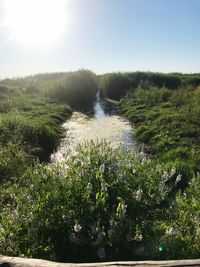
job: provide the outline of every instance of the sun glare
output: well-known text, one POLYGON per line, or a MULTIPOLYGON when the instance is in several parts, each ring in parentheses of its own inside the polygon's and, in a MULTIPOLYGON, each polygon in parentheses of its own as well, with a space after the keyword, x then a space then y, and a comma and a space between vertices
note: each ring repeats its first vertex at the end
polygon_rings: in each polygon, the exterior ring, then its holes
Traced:
POLYGON ((4 9, 5 14, 4 25, 9 36, 13 39, 18 43, 28 48, 36 47, 37 48, 45 48, 53 45, 59 42, 62 38, 66 29, 66 0, 4 0, 4 9))

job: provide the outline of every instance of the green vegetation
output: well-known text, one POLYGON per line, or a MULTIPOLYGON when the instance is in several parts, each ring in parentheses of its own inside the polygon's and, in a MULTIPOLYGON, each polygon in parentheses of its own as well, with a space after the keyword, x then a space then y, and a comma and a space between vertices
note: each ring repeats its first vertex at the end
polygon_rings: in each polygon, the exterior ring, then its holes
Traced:
POLYGON ((0 254, 16 256, 24 255, 30 257, 36 257, 60 261, 77 262, 112 260, 162 259, 199 258, 200 240, 200 201, 199 197, 200 183, 199 169, 200 157, 200 92, 199 83, 200 75, 167 74, 138 72, 132 73, 118 73, 108 74, 97 77, 90 71, 83 70, 76 72, 48 74, 43 74, 16 80, 5 80, 0 82, 0 187, 1 191, 0 208, 0 254), (58 146, 63 133, 61 125, 70 115, 73 109, 91 110, 98 87, 104 97, 120 101, 121 112, 134 124, 133 138, 144 148, 141 152, 116 150, 104 142, 83 144, 78 148, 76 154, 61 164, 47 164, 50 155, 58 146))
POLYGON ((181 180, 180 170, 173 167, 173 162, 166 164, 157 164, 154 160, 150 160, 144 153, 137 154, 133 151, 122 152, 113 150, 105 143, 96 144, 91 143, 79 148, 77 154, 62 165, 56 166, 50 166, 37 164, 32 168, 28 168, 17 182, 12 181, 1 187, 2 196, 0 202, 1 207, 0 250, 2 254, 11 255, 25 255, 31 257, 37 257, 60 261, 83 261, 141 259, 150 259, 198 257, 199 249, 199 202, 199 191, 200 177, 194 177, 184 195, 179 194, 175 197, 171 197, 171 193, 181 180), (160 252, 159 247, 164 247, 164 251, 160 252))
MULTIPOLYGON (((182 79, 178 76, 180 75, 170 74, 155 73, 147 72, 134 72, 130 73, 114 73, 102 75, 99 80, 99 86, 104 96, 105 96, 112 99, 119 99, 124 96, 126 95, 127 91, 131 91, 141 85, 145 88, 149 88, 151 86, 161 87, 164 86, 171 89, 175 89, 182 85, 182 79)), ((187 84, 187 79, 185 78, 186 79, 185 84, 187 84)))
POLYGON ((83 70, 67 74, 65 79, 54 84, 51 90, 50 91, 51 97, 59 102, 63 103, 67 102, 68 103, 72 106, 79 109, 85 109, 83 108, 91 109, 96 98, 97 86, 96 78, 95 74, 89 71, 83 70))
POLYGON ((41 107, 34 108, 30 111, 24 112, 18 112, 20 111, 6 113, 1 115, 0 120, 0 127, 1 131, 0 136, 0 141, 3 146, 10 142, 17 144, 21 147, 26 151, 32 155, 38 157, 42 160, 47 160, 50 154, 57 147, 59 142, 60 136, 62 132, 60 125, 66 118, 69 113, 70 115, 70 110, 68 106, 61 105, 55 104, 51 104, 43 103, 45 104, 41 107))
POLYGON ((1 99, 0 103, 1 111, 5 107, 4 113, 2 112, 0 116, 0 144, 4 147, 10 142, 24 149, 26 153, 40 158, 40 160, 47 160, 50 154, 57 147, 62 131, 60 126, 61 124, 71 112, 69 106, 56 103, 50 103, 48 99, 41 96, 33 97, 21 92, 16 97, 11 94, 8 94, 1 99))
POLYGON ((136 89, 139 85, 146 89, 150 87, 165 87, 169 89, 173 89, 174 90, 180 88, 193 88, 200 85, 200 74, 185 74, 177 73, 165 74, 161 73, 143 72, 127 72, 125 73, 111 73, 103 75, 99 77, 99 87, 101 91, 104 96, 113 99, 119 99, 124 96, 125 96, 128 91, 130 92, 136 89))
POLYGON ((120 99, 123 95, 124 97, 125 92, 129 90, 130 86, 130 81, 127 76, 126 74, 120 73, 114 73, 110 74, 107 74, 102 76, 99 80, 99 86, 103 95, 106 97, 113 99, 120 99))
POLYGON ((39 158, 40 161, 48 161, 50 155, 58 146, 63 133, 61 125, 70 115, 73 108, 81 108, 81 103, 83 103, 82 108, 90 108, 93 104, 97 88, 95 75, 91 72, 86 70, 81 70, 76 72, 38 75, 22 79, 10 80, 4 80, 0 82, 0 140, 1 154, 4 154, 4 159, 1 159, 0 170, 0 182, 9 179, 9 167, 14 170, 11 149, 15 152, 15 147, 17 146, 16 150, 23 151, 29 159, 29 163, 39 158), (83 93, 80 89, 83 88, 83 93))
POLYGON ((200 126, 199 122, 200 108, 200 92, 199 88, 191 90, 185 89, 179 89, 174 91, 164 88, 153 88, 145 89, 138 87, 132 94, 122 100, 121 101, 121 107, 125 115, 133 122, 136 127, 133 136, 133 138, 146 145, 148 152, 161 161, 166 163, 170 160, 173 160, 175 165, 177 164, 182 167, 182 171, 185 175, 185 181, 182 183, 184 188, 187 184, 188 180, 191 175, 200 171, 199 166, 200 158, 199 154, 200 148, 200 126))

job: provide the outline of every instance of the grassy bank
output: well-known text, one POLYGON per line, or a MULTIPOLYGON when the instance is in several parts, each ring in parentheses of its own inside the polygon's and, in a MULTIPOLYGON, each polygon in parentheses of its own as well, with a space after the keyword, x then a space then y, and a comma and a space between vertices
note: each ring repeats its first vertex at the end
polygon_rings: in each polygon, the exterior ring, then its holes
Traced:
MULTIPOLYGON (((127 74, 137 86, 126 90, 114 74, 111 81, 107 78, 105 85, 118 85, 119 91, 108 96, 112 98, 108 106, 117 106, 114 100, 119 99, 126 92, 127 96, 121 99, 119 104, 123 113, 135 126, 133 137, 145 147, 142 152, 114 150, 105 142, 84 144, 77 149, 77 154, 63 163, 55 165, 43 163, 57 147, 62 136, 61 124, 71 114, 72 110, 80 109, 84 101, 86 110, 92 108, 97 88, 95 75, 87 70, 73 73, 63 73, 40 75, 23 79, 1 81, 0 86, 0 186, 1 193, 0 204, 0 254, 15 256, 35 257, 59 261, 74 262, 83 262, 111 260, 164 259, 198 258, 200 246, 200 201, 199 197, 200 181, 199 173, 200 151, 200 129, 199 125, 200 109, 200 89, 195 85, 188 86, 187 81, 191 76, 177 74, 165 75, 137 73, 127 74), (142 77, 146 77, 150 80, 161 84, 160 87, 151 85, 150 81, 137 80, 142 77), (169 88, 162 86, 168 80, 169 88), (182 87, 178 88, 179 80, 182 87)), ((102 91, 105 97, 109 94, 102 91)))
POLYGON ((62 136, 63 131, 61 125, 71 114, 73 109, 89 110, 93 105, 96 93, 95 80, 95 76, 92 72, 85 70, 81 70, 76 72, 37 75, 19 79, 4 80, 0 82, 0 141, 1 155, 5 155, 0 160, 0 181, 5 181, 16 176, 14 171, 20 168, 25 164, 29 165, 38 158, 40 162, 49 160, 50 155, 58 146, 62 136), (22 154, 26 155, 21 163, 21 158, 22 154), (14 155, 19 153, 19 157, 14 155))
POLYGON ((61 125, 68 117, 71 113, 70 107, 66 105, 55 104, 50 104, 44 100, 39 102, 37 106, 31 107, 30 105, 29 111, 19 111, 21 110, 11 111, 0 116, 0 140, 1 148, 0 152, 2 156, 0 159, 0 172, 1 182, 14 177, 18 170, 24 165, 29 164, 38 158, 41 161, 48 161, 51 153, 56 149, 62 136, 63 131, 61 125), (21 158, 22 153, 24 156, 21 158))
POLYGON ((148 152, 156 159, 165 162, 173 161, 175 165, 182 166, 186 181, 193 171, 195 173, 199 172, 200 152, 200 126, 199 122, 200 108, 200 92, 199 88, 187 90, 187 89, 170 90, 165 88, 157 88, 153 87, 148 89, 144 89, 139 87, 128 96, 121 100, 121 107, 122 111, 129 120, 133 122, 136 127, 132 137, 138 141, 145 144, 148 152))
POLYGON ((102 75, 98 77, 99 88, 104 96, 109 98, 119 100, 126 95, 126 93, 136 89, 138 86, 142 86, 142 87, 147 89, 150 87, 159 87, 157 88, 165 87, 170 89, 175 90, 179 88, 194 88, 200 85, 200 73, 193 74, 171 73, 166 74, 166 73, 141 72, 140 72, 127 72, 109 73, 102 75))

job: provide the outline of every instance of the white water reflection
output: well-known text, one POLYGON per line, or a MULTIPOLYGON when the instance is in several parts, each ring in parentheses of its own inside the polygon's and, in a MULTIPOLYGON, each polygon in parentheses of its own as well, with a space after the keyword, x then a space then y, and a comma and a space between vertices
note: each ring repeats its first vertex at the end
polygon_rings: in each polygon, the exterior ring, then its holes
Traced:
POLYGON ((100 93, 98 90, 96 97, 96 101, 94 107, 95 118, 101 118, 106 116, 102 106, 100 102, 100 93))
POLYGON ((131 136, 132 128, 128 121, 119 116, 113 115, 106 115, 100 102, 99 95, 97 95, 97 100, 94 107, 95 115, 92 119, 85 115, 79 112, 74 112, 70 119, 62 125, 66 130, 66 137, 62 141, 61 145, 56 153, 52 155, 52 161, 60 161, 69 156, 75 151, 77 144, 92 140, 96 142, 103 139, 110 143, 113 148, 117 148, 121 146, 133 146, 133 141, 131 140, 131 136))

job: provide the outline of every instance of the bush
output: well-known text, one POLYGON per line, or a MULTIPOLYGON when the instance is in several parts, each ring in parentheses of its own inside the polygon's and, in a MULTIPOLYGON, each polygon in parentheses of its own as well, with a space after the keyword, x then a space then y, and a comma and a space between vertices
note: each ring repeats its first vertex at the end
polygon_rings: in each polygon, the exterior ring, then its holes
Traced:
POLYGON ((154 106, 163 102, 166 102, 169 98, 171 94, 170 90, 163 88, 151 87, 147 89, 143 89, 142 87, 138 87, 135 91, 134 90, 133 97, 137 99, 138 104, 145 104, 148 106, 154 106))
POLYGON ((62 80, 55 83, 50 91, 50 95, 53 99, 63 103, 63 102, 67 103, 73 107, 76 108, 89 108, 93 107, 94 102, 96 98, 97 88, 96 78, 95 74, 90 71, 84 70, 78 70, 80 71, 68 73, 63 81, 62 80))
POLYGON ((124 96, 125 96, 126 92, 130 89, 130 83, 128 77, 125 75, 127 74, 119 73, 110 73, 112 74, 107 74, 100 77, 99 83, 99 87, 103 95, 109 98, 114 99, 119 99, 124 96))
POLYGON ((23 254, 29 257, 36 257, 68 262, 87 261, 151 258, 152 248, 155 236, 159 236, 159 230, 155 234, 154 224, 165 219, 163 207, 167 207, 170 200, 168 196, 171 189, 165 183, 177 176, 176 171, 165 170, 163 166, 158 165, 146 158, 144 153, 136 154, 132 151, 114 151, 105 143, 95 144, 91 143, 79 148, 77 154, 62 165, 54 166, 37 165, 33 171, 29 169, 23 176, 20 182, 12 188, 5 189, 3 196, 12 192, 10 199, 11 207, 8 203, 1 216, 0 249, 1 254, 16 256, 23 254))
POLYGON ((163 88, 149 88, 149 90, 139 87, 133 92, 131 96, 122 99, 120 103, 123 113, 137 126, 134 132, 134 138, 140 142, 144 143, 149 146, 150 150, 155 156, 160 157, 167 162, 171 157, 175 158, 175 154, 180 160, 185 160, 189 163, 188 168, 190 169, 189 165, 191 165, 195 171, 199 171, 198 157, 200 146, 199 147, 200 142, 199 138, 200 134, 199 128, 200 104, 200 94, 198 88, 194 90, 181 89, 173 91, 163 88), (177 150, 183 151, 185 148, 184 155, 177 150))
POLYGON ((0 115, 0 144, 3 146, 10 142, 10 141, 16 144, 18 144, 29 154, 40 158, 40 160, 47 160, 54 149, 56 149, 59 143, 62 132, 60 125, 66 118, 71 112, 69 106, 65 105, 46 105, 42 107, 35 107, 30 110, 30 112, 20 113, 21 112, 16 113, 10 112, 9 113, 0 115))
POLYGON ((200 200, 199 196, 200 184, 200 176, 199 174, 191 180, 190 185, 185 191, 184 194, 178 194, 176 200, 175 204, 173 208, 174 220, 164 225, 165 233, 160 241, 160 242, 165 249, 165 258, 170 259, 196 258, 199 258, 200 242, 200 200))
POLYGON ((9 142, 6 146, 0 148, 0 183, 10 180, 16 181, 26 170, 28 166, 31 162, 31 159, 25 152, 21 147, 9 142))

